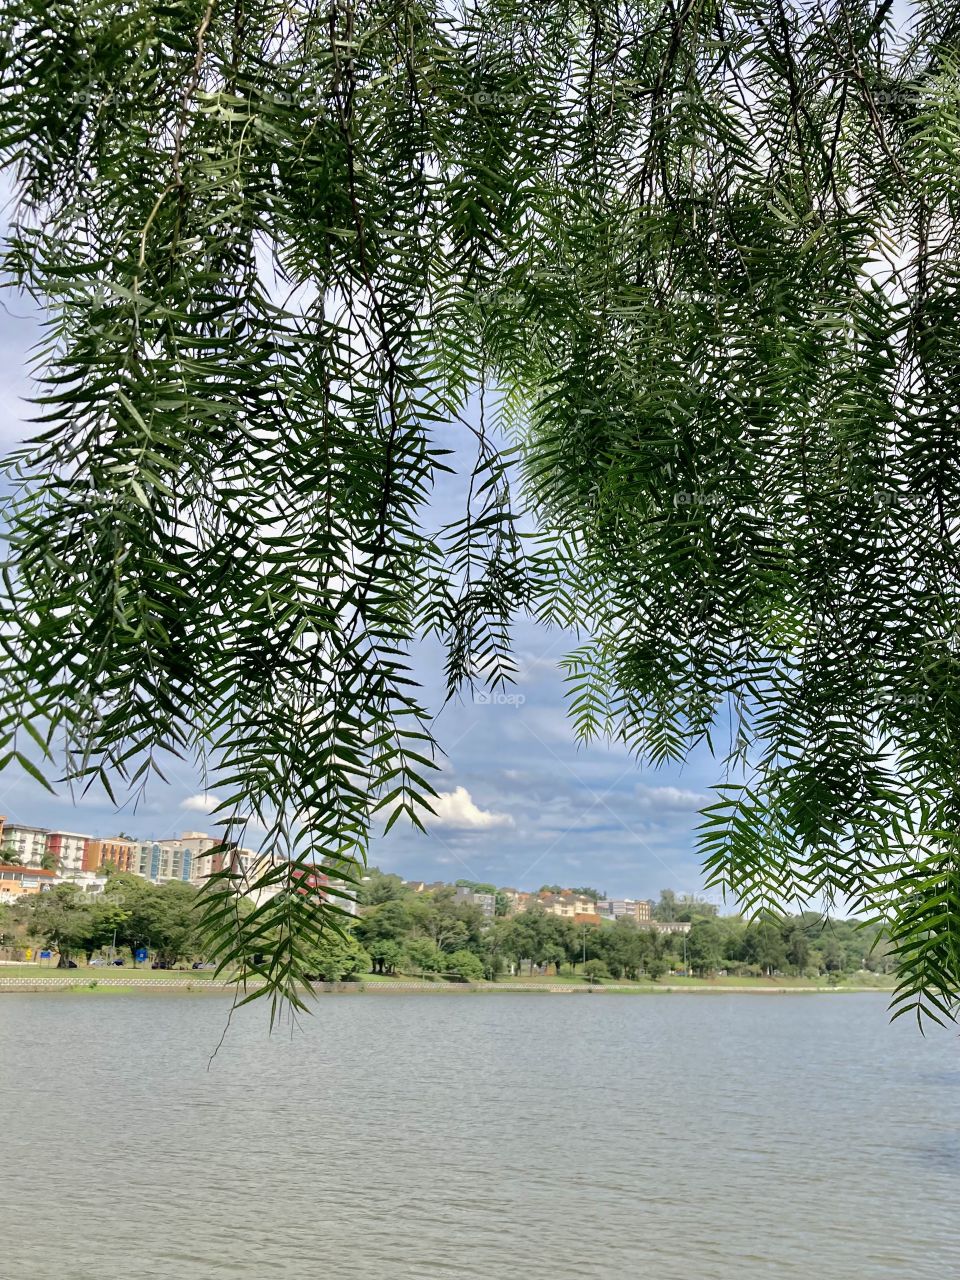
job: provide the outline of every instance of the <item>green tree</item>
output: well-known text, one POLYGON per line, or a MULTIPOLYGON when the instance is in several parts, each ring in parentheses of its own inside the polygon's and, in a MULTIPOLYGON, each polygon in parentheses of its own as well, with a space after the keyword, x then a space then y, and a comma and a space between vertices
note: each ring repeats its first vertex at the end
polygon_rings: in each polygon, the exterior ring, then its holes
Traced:
POLYGON ((358 901, 363 906, 374 906, 404 897, 409 892, 400 876, 383 872, 372 866, 364 876, 359 886, 358 901))
POLYGON ((59 953, 58 967, 64 967, 75 952, 87 950, 98 931, 91 899, 74 884, 61 884, 37 896, 29 905, 28 931, 31 936, 59 953))
POLYGON ((387 938, 380 938, 367 943, 367 951, 372 962, 373 972, 384 974, 393 974, 401 964, 404 953, 400 941, 387 938))
POLYGON ((401 966, 408 972, 413 972, 421 974, 432 974, 440 972, 445 963, 445 956, 431 939, 420 937, 410 937, 404 944, 404 959, 401 966))
POLYGON ((832 933, 827 933, 823 939, 822 952, 822 968, 828 974, 842 972, 844 965, 844 952, 836 936, 832 933))
POLYGON ((451 894, 418 898, 411 908, 411 914, 414 925, 419 932, 432 939, 441 950, 451 953, 472 944, 479 944, 484 921, 481 909, 467 903, 457 903, 451 894))
POLYGON ((343 935, 329 929, 312 947, 308 959, 308 976, 322 981, 335 982, 353 979, 370 970, 371 959, 350 932, 343 935))
POLYGON ((887 926, 906 1008, 947 1017, 960 990, 955 563, 960 526, 960 468, 955 466, 959 159, 955 81, 960 35, 952 4, 919 6, 910 21, 875 0, 787 7, 721 0, 707 10, 612 3, 386 7, 379 3, 276 6, 119 8, 9 0, 2 11, 0 157, 15 192, 5 275, 48 310, 49 332, 39 347, 42 427, 11 464, 0 672, 3 758, 16 766, 135 793, 168 756, 204 758, 227 839, 266 814, 259 888, 286 887, 249 913, 235 911, 236 877, 227 869, 204 888, 205 935, 221 959, 267 977, 266 996, 294 1000, 305 956, 336 906, 302 889, 303 872, 321 862, 356 883, 373 829, 401 820, 420 827, 431 800, 436 724, 409 666, 425 636, 444 644, 449 696, 481 672, 496 687, 511 675, 510 621, 521 608, 589 637, 566 660, 576 733, 620 740, 643 762, 682 761, 698 743, 717 744, 719 784, 700 832, 706 872, 751 912, 820 897, 858 901, 887 926), (453 461, 445 442, 460 421, 473 425, 464 510, 436 530, 429 497, 453 461))
POLYGON ((693 923, 686 940, 688 961, 693 972, 702 976, 714 971, 721 965, 723 954, 723 936, 719 925, 713 920, 702 919, 693 923))
POLYGON ((171 965, 203 953, 204 947, 201 931, 201 917, 198 911, 200 895, 195 887, 183 881, 172 881, 157 886, 131 873, 117 873, 111 876, 100 900, 106 905, 117 904, 118 910, 116 929, 118 942, 134 950, 142 946, 148 948, 159 963, 171 965))
POLYGON ((155 891, 148 896, 144 921, 147 942, 161 962, 173 964, 182 959, 195 956, 201 945, 198 933, 197 890, 190 884, 180 881, 171 881, 155 887, 155 891))
POLYGON ((495 928, 490 928, 485 932, 481 954, 484 968, 484 977, 491 981, 496 981, 502 976, 506 969, 506 961, 501 944, 501 937, 495 928))
POLYGON ((624 918, 615 922, 611 928, 606 928, 600 936, 604 949, 604 956, 612 975, 618 977, 623 975, 635 979, 644 965, 648 952, 648 943, 646 935, 639 929, 634 921, 624 918))
POLYGON ((654 919, 664 922, 673 922, 677 920, 679 910, 675 893, 669 889, 663 889, 658 902, 654 905, 653 912, 654 919))
POLYGON ((604 892, 588 886, 583 886, 579 887, 572 887, 570 891, 574 894, 585 898, 589 898, 596 902, 607 897, 604 892))
POLYGON ((802 974, 810 962, 810 945, 805 932, 799 920, 791 920, 786 923, 783 935, 786 960, 798 974, 802 974))
POLYGON ((483 964, 479 957, 467 949, 460 949, 453 953, 446 962, 447 971, 454 974, 464 981, 480 981, 484 975, 484 969, 483 964))
POLYGON ((781 929, 775 921, 761 920, 747 928, 743 942, 743 955, 747 961, 758 966, 768 976, 783 967, 787 959, 785 946, 781 929))
POLYGON ((121 938, 126 917, 122 905, 100 894, 90 903, 90 930, 84 946, 88 962, 96 951, 111 945, 115 938, 121 938))
POLYGON ((455 883, 456 887, 461 887, 470 889, 475 892, 494 894, 498 891, 493 883, 474 881, 460 878, 455 883))
POLYGON ((587 961, 583 966, 583 974, 589 981, 594 982, 611 977, 610 971, 606 963, 602 959, 595 958, 587 961))
POLYGON ((412 922, 411 911, 419 905, 408 906, 406 901, 396 900, 388 900, 367 911, 358 920, 356 926, 356 934, 360 942, 369 948, 382 941, 400 942, 410 930, 412 922))
POLYGON ((518 973, 525 960, 532 971, 534 966, 545 963, 549 948, 565 936, 559 927, 563 922, 556 917, 549 916, 541 909, 533 909, 509 918, 504 924, 504 953, 511 958, 518 973))

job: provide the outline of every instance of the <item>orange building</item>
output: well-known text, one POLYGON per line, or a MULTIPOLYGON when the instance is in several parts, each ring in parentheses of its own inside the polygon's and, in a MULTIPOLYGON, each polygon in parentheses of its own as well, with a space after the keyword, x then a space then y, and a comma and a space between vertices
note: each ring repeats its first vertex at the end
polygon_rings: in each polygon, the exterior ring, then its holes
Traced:
POLYGON ((13 865, 0 864, 0 902, 12 902, 25 895, 36 894, 53 885, 56 873, 51 870, 13 865))
POLYGON ((82 867, 83 871, 98 871, 106 865, 111 865, 117 870, 123 872, 137 872, 139 867, 138 846, 134 841, 118 838, 90 838, 85 843, 82 867))

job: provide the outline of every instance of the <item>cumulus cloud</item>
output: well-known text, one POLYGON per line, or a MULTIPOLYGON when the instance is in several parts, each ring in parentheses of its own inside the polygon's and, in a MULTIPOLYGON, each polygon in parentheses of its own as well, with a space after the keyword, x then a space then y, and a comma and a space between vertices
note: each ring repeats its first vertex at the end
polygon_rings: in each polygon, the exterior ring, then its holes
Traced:
POLYGON ((514 826, 513 820, 509 815, 481 809, 476 805, 467 789, 458 785, 452 792, 441 792, 430 802, 434 813, 425 815, 426 825, 430 825, 457 830, 481 830, 514 826))
POLYGON ((220 798, 211 793, 199 793, 186 797, 181 803, 181 808, 192 812, 211 813, 220 803, 220 798))
POLYGON ((637 797, 642 805, 653 809, 672 810, 698 810, 710 802, 710 797, 705 794, 668 785, 651 787, 646 785, 639 785, 636 791, 637 797))

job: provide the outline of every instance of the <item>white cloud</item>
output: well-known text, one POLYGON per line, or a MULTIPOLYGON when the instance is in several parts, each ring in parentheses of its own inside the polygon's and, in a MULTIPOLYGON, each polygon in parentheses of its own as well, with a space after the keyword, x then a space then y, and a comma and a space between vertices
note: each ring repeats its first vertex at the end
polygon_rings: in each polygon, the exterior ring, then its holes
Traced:
POLYGON ((670 785, 652 787, 640 784, 636 791, 637 797, 644 807, 667 810, 698 810, 710 802, 710 797, 704 794, 675 787, 670 785))
POLYGON ((462 786, 458 786, 451 792, 441 792, 431 800, 431 806, 434 811, 433 815, 425 814, 425 824, 460 830, 479 830, 514 826, 513 820, 509 815, 481 809, 475 804, 469 792, 462 786))
POLYGON ((220 803, 220 798, 211 793, 199 793, 187 797, 181 803, 181 808, 193 812, 211 813, 220 803))
POLYGON ((528 682, 547 672, 552 675, 559 672, 559 659, 554 656, 543 657, 526 652, 517 654, 517 668, 516 679, 520 682, 528 682))

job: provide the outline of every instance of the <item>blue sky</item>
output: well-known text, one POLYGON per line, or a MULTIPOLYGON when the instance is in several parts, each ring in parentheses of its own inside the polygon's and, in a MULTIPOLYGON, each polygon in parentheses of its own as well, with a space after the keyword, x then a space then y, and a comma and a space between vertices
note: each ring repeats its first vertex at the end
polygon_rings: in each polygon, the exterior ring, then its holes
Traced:
MULTIPOLYGON (((694 844, 697 810, 718 770, 704 750, 681 769, 641 770, 620 746, 578 746, 565 712, 562 674, 558 667, 570 638, 521 618, 515 632, 519 679, 505 695, 470 695, 447 704, 435 727, 446 758, 435 784, 441 794, 428 836, 398 823, 386 839, 376 839, 370 861, 408 878, 453 880, 462 876, 530 890, 551 882, 594 886, 617 896, 655 896, 666 886, 681 892, 701 892, 702 880, 694 844)), ((11 768, 0 781, 0 811, 11 821, 105 835, 122 830, 138 836, 168 837, 185 829, 212 830, 206 811, 214 802, 188 764, 172 770, 168 787, 156 782, 139 808, 117 811, 104 794, 51 796, 30 778, 11 768)), ((0 317, 0 446, 5 451, 26 435, 27 356, 39 333, 28 303, 7 294, 0 317)), ((437 648, 425 645, 414 658, 431 707, 442 704, 442 656, 437 648)), ((437 523, 455 515, 463 484, 455 480, 436 501, 437 523)))

